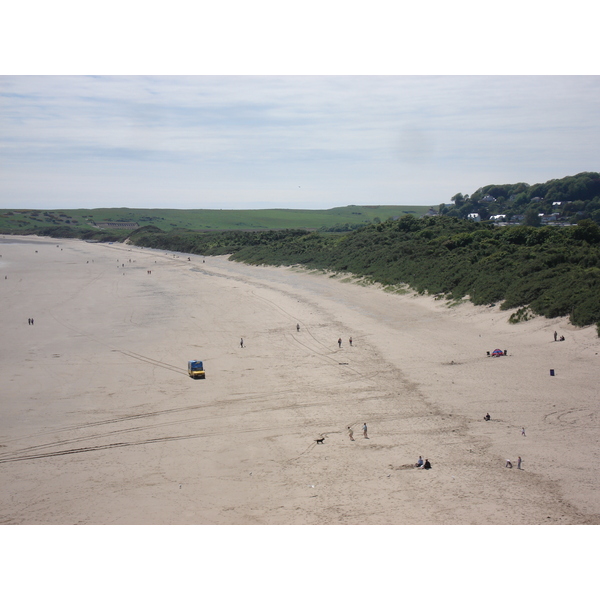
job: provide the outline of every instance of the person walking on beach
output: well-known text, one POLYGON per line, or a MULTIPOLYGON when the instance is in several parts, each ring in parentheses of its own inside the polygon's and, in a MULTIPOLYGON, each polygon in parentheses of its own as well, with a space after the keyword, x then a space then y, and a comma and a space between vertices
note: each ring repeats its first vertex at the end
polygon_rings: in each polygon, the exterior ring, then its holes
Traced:
POLYGON ((352 337, 350 337, 349 340, 349 345, 352 346, 352 337))
POLYGON ((296 326, 297 330, 298 333, 300 330, 300 326, 298 323, 296 326))
POLYGON ((554 331, 554 341, 557 341, 557 333, 558 332, 554 331))
POLYGON ((243 338, 241 338, 240 343, 240 347, 243 348, 244 346, 244 342, 243 338))
POLYGON ((338 345, 340 349, 342 344, 342 340, 340 337, 338 340, 338 345))
POLYGON ((362 428, 363 430, 363 435, 365 439, 369 439, 367 435, 367 425, 368 424, 364 423, 362 428))
POLYGON ((522 460, 520 456, 519 455, 517 462, 517 469, 521 470, 521 468, 522 460))
POLYGON ((348 434, 351 441, 355 441, 353 435, 353 431, 349 425, 348 428, 348 434))
POLYGON ((526 428, 522 427, 521 432, 522 436, 526 436, 525 429, 526 428))

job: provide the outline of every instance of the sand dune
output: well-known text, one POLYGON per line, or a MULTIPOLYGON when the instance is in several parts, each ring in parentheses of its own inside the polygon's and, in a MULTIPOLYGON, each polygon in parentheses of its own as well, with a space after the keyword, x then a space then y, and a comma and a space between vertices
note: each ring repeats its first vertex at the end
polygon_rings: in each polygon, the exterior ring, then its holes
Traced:
POLYGON ((539 319, 513 326, 498 307, 475 307, 467 303, 452 308, 431 298, 393 294, 346 279, 289 268, 251 267, 230 262, 224 257, 191 257, 123 245, 8 237, 0 238, 1 349, 0 458, 0 523, 29 524, 593 524, 600 522, 598 412, 600 342, 595 327, 575 329, 564 319, 539 319), (191 380, 187 375, 187 360, 205 360, 207 380, 191 380), (427 472, 412 467, 420 454, 434 466, 427 472), (490 359, 485 352, 505 348, 508 356, 490 359), (554 330, 565 336, 565 342, 553 342, 554 330), (362 423, 368 424, 368 440, 362 436, 362 423), (354 431, 354 443, 346 435, 349 425, 354 431), (523 469, 516 469, 517 456, 523 458, 523 469))

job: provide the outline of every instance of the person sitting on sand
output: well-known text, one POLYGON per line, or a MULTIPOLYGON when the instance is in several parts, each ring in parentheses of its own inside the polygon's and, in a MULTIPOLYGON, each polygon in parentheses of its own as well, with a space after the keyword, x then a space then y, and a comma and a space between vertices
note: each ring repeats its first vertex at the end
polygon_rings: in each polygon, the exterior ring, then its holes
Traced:
POLYGON ((485 421, 487 421, 491 420, 491 418, 489 414, 490 413, 486 413, 485 417, 484 418, 485 421))
POLYGON ((562 334, 559 340, 560 341, 564 341, 565 339, 565 338, 562 334))
POLYGON ((418 468, 427 470, 431 469, 431 465, 428 459, 426 457, 424 464, 418 468))
POLYGON ((424 463, 422 456, 419 456, 419 458, 415 466, 418 468, 422 467, 424 463))

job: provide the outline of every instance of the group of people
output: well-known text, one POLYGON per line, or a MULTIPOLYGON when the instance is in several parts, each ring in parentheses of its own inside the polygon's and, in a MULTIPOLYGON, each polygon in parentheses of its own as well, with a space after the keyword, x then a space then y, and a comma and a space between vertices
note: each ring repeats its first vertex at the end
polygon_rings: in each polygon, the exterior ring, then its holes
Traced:
MULTIPOLYGON (((505 467, 507 468, 511 468, 513 467, 512 462, 510 459, 506 459, 506 462, 505 467)), ((522 462, 522 458, 519 456, 518 455, 517 464, 517 469, 521 469, 522 462)))
MULTIPOLYGON (((416 468, 427 470, 431 469, 431 463, 427 457, 424 461, 421 455, 415 465, 416 468)), ((347 429, 350 441, 355 441, 354 436, 354 432, 350 425, 347 429)), ((369 439, 367 434, 368 430, 366 422, 362 425, 363 436, 365 439, 369 439)))
MULTIPOLYGON (((517 460, 517 468, 521 470, 522 458, 519 456, 517 460)), ((506 462, 505 467, 510 468, 512 468, 512 462, 510 459, 506 459, 506 462)), ((484 421, 490 421, 491 417, 489 413, 485 413, 487 414, 484 417, 484 421)), ((523 426, 521 429, 521 434, 522 436, 526 436, 525 428, 523 426)))
MULTIPOLYGON (((338 340, 338 345, 340 349, 342 345, 342 339, 341 336, 338 340)), ((353 345, 353 341, 351 336, 349 339, 349 345, 351 346, 353 345)))
POLYGON ((428 459, 423 460, 422 456, 419 456, 419 458, 415 466, 417 468, 426 470, 431 469, 431 465, 428 459))
POLYGON ((556 331, 554 333, 554 341, 563 341, 565 340, 564 335, 561 335, 559 339, 558 336, 558 335, 556 331))
MULTIPOLYGON (((364 423, 362 428, 363 434, 364 439, 369 439, 367 433, 368 429, 366 423, 364 423)), ((348 433, 350 441, 355 441, 354 436, 353 438, 354 433, 352 428, 348 425, 348 433)))
POLYGON ((34 320, 33 318, 29 318, 28 320, 28 324, 30 325, 34 325, 34 320))

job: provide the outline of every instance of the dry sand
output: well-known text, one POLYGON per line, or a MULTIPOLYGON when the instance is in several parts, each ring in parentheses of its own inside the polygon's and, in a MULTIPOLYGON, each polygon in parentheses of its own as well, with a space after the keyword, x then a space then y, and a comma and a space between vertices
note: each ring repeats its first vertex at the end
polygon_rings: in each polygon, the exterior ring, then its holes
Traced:
POLYGON ((508 312, 464 303, 454 308, 432 298, 393 294, 338 277, 287 268, 249 267, 218 257, 199 257, 113 244, 5 236, 0 239, 1 348, 0 459, 0 522, 6 524, 596 524, 600 521, 598 413, 600 342, 594 327, 576 329, 564 319, 537 319, 518 325, 507 324, 508 312), (205 360, 207 380, 191 380, 187 374, 187 360, 205 360), (434 466, 429 472, 412 467, 420 454, 434 466), (507 357, 487 358, 486 351, 508 349, 507 357), (566 337, 565 342, 553 342, 554 330, 566 337), (362 423, 368 423, 368 440, 362 436, 362 423), (354 429, 354 443, 346 435, 349 425, 354 429), (523 458, 523 470, 516 469, 517 456, 523 458), (515 467, 504 468, 508 457, 515 467))

